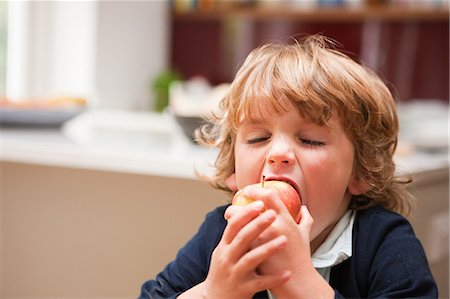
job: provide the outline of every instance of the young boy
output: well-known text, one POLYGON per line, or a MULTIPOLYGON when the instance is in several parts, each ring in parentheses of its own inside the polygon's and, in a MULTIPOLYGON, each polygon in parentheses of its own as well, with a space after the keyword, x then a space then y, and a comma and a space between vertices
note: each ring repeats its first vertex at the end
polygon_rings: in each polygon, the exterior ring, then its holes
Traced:
POLYGON ((403 189, 406 181, 394 177, 393 155, 396 147, 398 126, 394 100, 385 84, 372 72, 336 50, 329 48, 326 38, 313 36, 293 45, 269 44, 253 50, 238 72, 222 105, 223 114, 212 120, 213 126, 203 128, 199 135, 200 141, 217 146, 220 150, 215 166, 217 171, 209 181, 215 187, 234 194, 238 189, 258 200, 247 206, 223 206, 209 213, 198 232, 179 252, 176 258, 156 278, 144 283, 140 298, 249 298, 253 297, 298 298, 437 297, 437 289, 420 242, 416 238, 408 221, 396 212, 406 214, 410 211, 410 195, 403 189), (302 201, 301 220, 297 225, 276 193, 267 188, 257 188, 262 176, 267 180, 288 181, 297 191, 302 201))

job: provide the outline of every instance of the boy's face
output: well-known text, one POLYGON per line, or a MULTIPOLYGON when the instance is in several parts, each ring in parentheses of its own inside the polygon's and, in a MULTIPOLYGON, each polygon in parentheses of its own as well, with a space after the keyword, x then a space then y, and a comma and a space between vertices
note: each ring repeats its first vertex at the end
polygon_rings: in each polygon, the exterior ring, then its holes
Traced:
POLYGON ((353 177, 354 147, 336 118, 331 118, 329 127, 315 125, 306 119, 292 106, 288 112, 266 115, 256 122, 245 122, 238 128, 235 149, 235 182, 238 190, 248 185, 260 182, 262 175, 269 179, 289 180, 293 182, 299 193, 303 203, 307 206, 314 220, 314 224, 311 233, 312 242, 316 242, 320 244, 348 208, 351 194, 360 194, 356 180, 353 177))

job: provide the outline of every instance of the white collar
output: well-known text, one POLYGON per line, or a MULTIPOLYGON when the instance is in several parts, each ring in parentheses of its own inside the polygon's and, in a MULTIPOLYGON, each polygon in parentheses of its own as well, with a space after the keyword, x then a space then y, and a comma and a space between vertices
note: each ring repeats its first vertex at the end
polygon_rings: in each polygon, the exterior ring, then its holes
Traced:
POLYGON ((314 268, 326 268, 334 266, 341 263, 352 256, 352 233, 354 221, 356 213, 349 209, 338 222, 328 236, 324 243, 316 250, 312 256, 312 260, 314 268))

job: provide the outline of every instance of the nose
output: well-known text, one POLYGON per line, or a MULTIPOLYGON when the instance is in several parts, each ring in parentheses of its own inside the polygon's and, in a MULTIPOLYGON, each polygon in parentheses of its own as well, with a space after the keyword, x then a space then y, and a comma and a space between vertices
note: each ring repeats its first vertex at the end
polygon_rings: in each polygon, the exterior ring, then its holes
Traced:
POLYGON ((272 167, 288 166, 293 164, 295 159, 295 154, 292 147, 291 141, 287 138, 279 138, 273 141, 266 158, 268 164, 272 167))

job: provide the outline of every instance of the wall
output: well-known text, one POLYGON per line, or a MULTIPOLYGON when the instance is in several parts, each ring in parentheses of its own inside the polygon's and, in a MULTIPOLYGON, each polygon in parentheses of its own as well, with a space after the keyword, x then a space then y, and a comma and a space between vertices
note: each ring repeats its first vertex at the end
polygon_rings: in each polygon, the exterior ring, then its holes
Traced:
POLYGON ((169 46, 168 41, 169 28, 168 19, 168 6, 166 1, 98 1, 98 42, 96 67, 97 71, 96 78, 100 107, 139 110, 146 110, 152 107, 153 94, 151 92, 151 82, 156 75, 167 67, 169 46))

